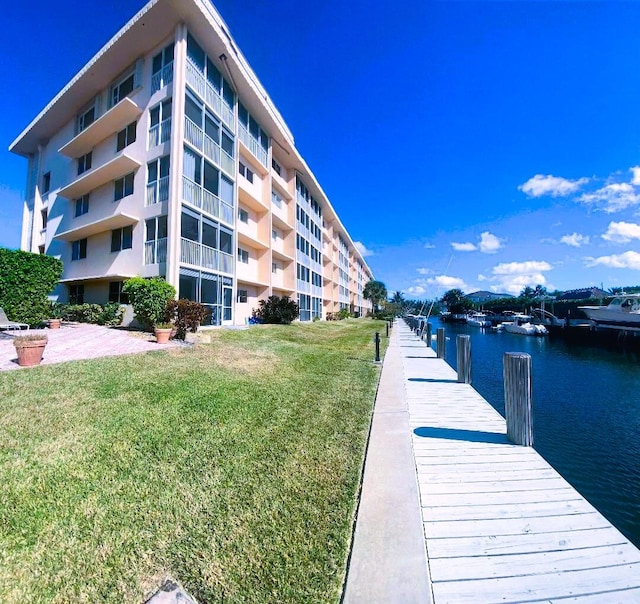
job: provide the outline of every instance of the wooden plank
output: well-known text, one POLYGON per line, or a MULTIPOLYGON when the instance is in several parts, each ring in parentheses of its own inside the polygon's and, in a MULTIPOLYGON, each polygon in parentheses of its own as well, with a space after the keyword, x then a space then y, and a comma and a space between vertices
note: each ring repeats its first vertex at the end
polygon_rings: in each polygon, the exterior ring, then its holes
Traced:
POLYGON ((531 553, 509 555, 430 559, 431 577, 435 581, 477 580, 475 579, 504 577, 550 572, 565 572, 640 563, 640 555, 637 549, 627 543, 624 544, 560 551, 531 552, 531 553))
POLYGON ((615 590, 635 589, 640 587, 640 563, 613 567, 579 570, 574 572, 554 573, 466 581, 434 582, 433 587, 436 602, 453 602, 460 604, 481 602, 486 604, 510 602, 547 601, 568 596, 590 595, 610 592, 604 602, 615 602, 615 590))
POLYGON ((597 546, 622 544, 628 542, 614 527, 605 527, 598 529, 590 529, 571 531, 564 530, 542 534, 496 535, 441 539, 427 539, 427 546, 429 559, 438 558, 462 557, 472 555, 499 555, 589 548, 597 546))
MULTIPOLYGON (((518 492, 522 491, 529 492, 564 490, 567 496, 573 494, 580 497, 575 490, 571 487, 559 475, 537 479, 523 479, 473 483, 441 483, 429 481, 419 481, 421 491, 427 496, 439 494, 445 494, 449 495, 469 493, 497 493, 518 492)), ((484 500, 491 496, 487 495, 484 500)))
MULTIPOLYGON (((526 491, 512 491, 503 493, 495 492, 491 495, 491 501, 497 506, 501 505, 557 501, 564 501, 572 497, 575 492, 569 489, 556 489, 547 491, 537 491, 530 494, 526 491)), ((488 494, 480 492, 474 492, 470 493, 457 493, 454 498, 449 494, 435 494, 421 495, 421 501, 423 507, 449 506, 454 505, 474 505, 488 501, 488 494)))
POLYGON ((594 508, 576 493, 574 499, 563 499, 559 501, 552 501, 529 503, 509 504, 497 506, 492 502, 484 502, 477 505, 457 506, 441 506, 437 507, 429 506, 422 508, 423 520, 435 522, 469 519, 479 520, 486 519, 542 517, 569 515, 594 512, 594 508))

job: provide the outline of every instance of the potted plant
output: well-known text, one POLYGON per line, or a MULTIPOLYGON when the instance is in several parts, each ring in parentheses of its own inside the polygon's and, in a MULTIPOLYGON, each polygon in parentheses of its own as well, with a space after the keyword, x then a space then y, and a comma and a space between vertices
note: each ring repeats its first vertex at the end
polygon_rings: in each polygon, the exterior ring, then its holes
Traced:
POLYGON ((64 312, 64 306, 60 304, 55 304, 55 303, 51 305, 51 310, 50 317, 47 322, 49 329, 59 329, 61 326, 62 316, 64 312))
POLYGON ((173 328, 173 324, 169 322, 163 322, 157 323, 154 327, 154 333, 158 344, 163 344, 168 342, 172 332, 173 328))
POLYGON ((41 362, 44 349, 48 341, 46 334, 27 334, 29 335, 16 336, 13 341, 18 357, 18 364, 21 366, 33 366, 37 365, 41 362))

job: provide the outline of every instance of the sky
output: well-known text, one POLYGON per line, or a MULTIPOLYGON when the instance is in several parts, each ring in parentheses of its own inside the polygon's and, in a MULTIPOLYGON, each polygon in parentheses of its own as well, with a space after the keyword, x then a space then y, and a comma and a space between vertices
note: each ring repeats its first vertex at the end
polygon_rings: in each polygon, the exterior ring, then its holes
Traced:
MULTIPOLYGON (((215 4, 239 46, 290 127, 297 145, 377 279, 409 298, 436 298, 452 287, 517 294, 526 286, 544 285, 551 291, 593 286, 616 287, 640 283, 640 2, 397 0, 391 3, 378 0, 218 0, 215 4)), ((27 161, 6 151, 9 145, 60 89, 141 6, 142 0, 56 0, 54 12, 50 2, 35 0, 3 5, 0 74, 6 90, 0 101, 0 246, 19 247, 27 161)))

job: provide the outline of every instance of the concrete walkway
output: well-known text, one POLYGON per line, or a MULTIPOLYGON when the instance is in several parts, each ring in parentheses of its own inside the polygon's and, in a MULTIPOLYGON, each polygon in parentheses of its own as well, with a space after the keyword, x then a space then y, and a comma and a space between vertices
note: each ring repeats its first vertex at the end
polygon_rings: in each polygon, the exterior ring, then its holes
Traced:
POLYGON ((0 370, 29 369, 18 366, 13 339, 17 335, 44 333, 48 336, 48 343, 45 349, 41 365, 60 363, 69 361, 162 350, 183 346, 182 342, 172 341, 163 345, 158 345, 153 335, 145 333, 88 324, 74 323, 64 325, 59 329, 30 330, 21 332, 15 331, 0 331, 0 370))
MULTIPOLYGON (((371 431, 364 471, 362 490, 343 601, 349 604, 372 603, 428 603, 432 601, 415 464, 411 441, 411 434, 398 326, 396 322, 385 357, 378 392, 376 398, 371 431)), ((434 353, 421 342, 415 341, 415 356, 426 357, 434 353)))

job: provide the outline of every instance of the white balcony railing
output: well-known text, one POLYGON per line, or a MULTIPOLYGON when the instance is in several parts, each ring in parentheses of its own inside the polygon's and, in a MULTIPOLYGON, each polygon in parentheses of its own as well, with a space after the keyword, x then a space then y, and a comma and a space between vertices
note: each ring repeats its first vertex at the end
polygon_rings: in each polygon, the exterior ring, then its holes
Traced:
POLYGON ((266 167, 268 159, 268 154, 267 152, 247 129, 243 124, 239 124, 238 129, 238 134, 240 139, 243 143, 258 160, 266 167))
POLYGON ((186 80, 189 85, 214 111, 231 130, 235 130, 235 121, 233 108, 229 107, 214 87, 208 82, 202 73, 194 63, 189 59, 186 60, 186 80))
POLYGON ((183 200, 188 203, 229 224, 233 224, 234 216, 234 212, 233 205, 229 204, 185 176, 183 176, 183 200))
POLYGON ((235 160, 227 152, 223 150, 219 144, 205 133, 197 124, 187 117, 185 117, 185 140, 204 153, 205 157, 233 177, 235 177, 235 160))
POLYGON ((168 118, 153 126, 149 130, 149 147, 150 149, 160 144, 165 143, 170 140, 171 134, 171 118, 168 118))
POLYGON ((161 238, 161 239, 145 242, 145 264, 166 263, 167 243, 167 238, 161 238))
POLYGON ((146 205, 149 206, 161 202, 169 200, 169 176, 164 176, 160 180, 148 183, 147 188, 146 205))
POLYGON ((181 262, 183 263, 200 266, 201 252, 201 245, 197 242, 183 238, 181 240, 181 262))
POLYGON ((165 86, 169 84, 173 81, 173 60, 159 71, 152 75, 151 84, 151 94, 161 89, 165 86))
POLYGON ((188 264, 221 272, 232 273, 233 269, 233 256, 211 247, 189 239, 181 238, 181 263, 188 264))

